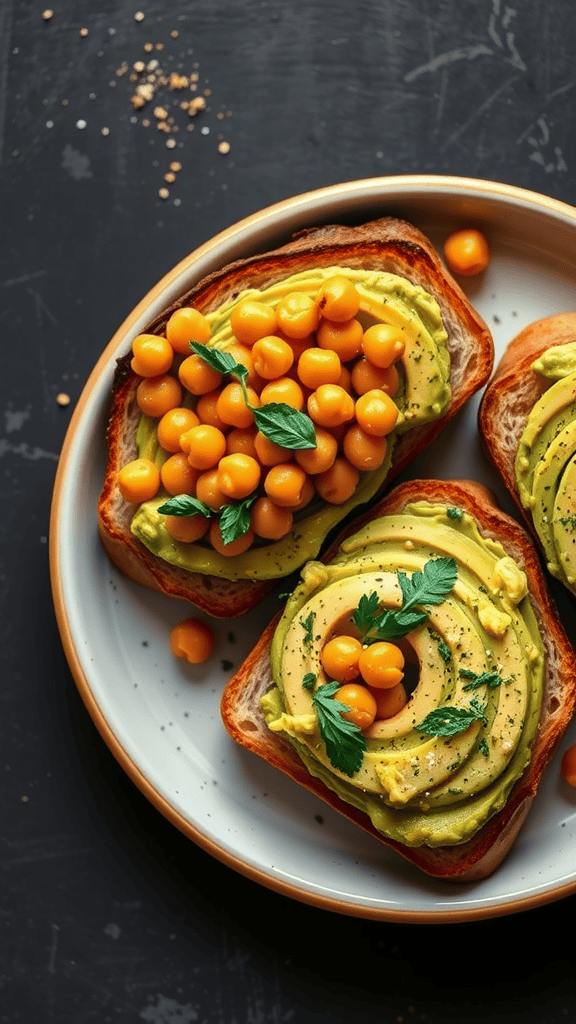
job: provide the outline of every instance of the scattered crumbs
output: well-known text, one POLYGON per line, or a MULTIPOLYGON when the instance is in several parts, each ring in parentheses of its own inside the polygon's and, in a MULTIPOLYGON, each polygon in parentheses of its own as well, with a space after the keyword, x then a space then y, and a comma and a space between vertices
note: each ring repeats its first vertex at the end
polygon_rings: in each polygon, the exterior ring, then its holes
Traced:
POLYGON ((86 27, 84 27, 79 30, 79 36, 83 38, 87 37, 89 33, 89 29, 86 27))
POLYGON ((219 143, 218 148, 218 152, 222 154, 226 154, 230 152, 230 145, 227 141, 223 141, 219 143))
POLYGON ((76 128, 80 130, 82 130, 86 128, 87 124, 87 122, 83 119, 79 119, 76 123, 76 128))
POLYGON ((222 659, 221 662, 222 667, 223 671, 230 671, 233 667, 233 662, 227 659, 222 659))
POLYGON ((54 12, 52 9, 45 9, 43 12, 42 16, 44 21, 48 21, 52 19, 54 12))
POLYGON ((160 198, 164 200, 168 198, 170 194, 169 189, 165 187, 163 187, 158 190, 158 194, 160 198))
POLYGON ((104 136, 108 136, 109 134, 109 128, 107 127, 103 127, 101 130, 101 134, 104 136))
POLYGON ((70 404, 71 399, 69 395, 64 392, 59 392, 56 397, 56 401, 59 406, 64 407, 70 404))
POLYGON ((493 316, 493 321, 495 324, 499 324, 501 323, 501 319, 495 314, 493 316))
POLYGON ((141 22, 145 19, 145 14, 141 11, 137 11, 134 15, 134 20, 137 22, 141 22))
POLYGON ((144 647, 148 647, 149 645, 149 641, 145 640, 142 641, 142 646, 144 647))

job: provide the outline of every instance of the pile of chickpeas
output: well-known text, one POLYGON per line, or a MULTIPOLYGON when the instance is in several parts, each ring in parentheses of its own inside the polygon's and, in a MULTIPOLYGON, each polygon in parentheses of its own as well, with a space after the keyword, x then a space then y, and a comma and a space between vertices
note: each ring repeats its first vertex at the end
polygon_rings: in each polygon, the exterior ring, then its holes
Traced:
POLYGON ((403 681, 405 662, 402 650, 395 644, 387 641, 379 641, 365 645, 356 637, 345 634, 338 634, 325 643, 320 654, 321 665, 329 678, 341 684, 334 695, 335 699, 346 705, 350 709, 342 713, 342 717, 351 722, 370 736, 370 728, 375 722, 388 719, 399 713, 408 701, 408 695, 403 681))
POLYGON ((345 274, 333 273, 314 296, 298 289, 285 295, 276 306, 249 297, 242 300, 232 309, 229 322, 235 339, 225 350, 247 369, 246 393, 238 381, 217 371, 190 349, 190 340, 204 345, 210 341, 210 322, 198 310, 186 306, 174 312, 167 323, 165 336, 142 334, 133 340, 131 369, 142 378, 136 393, 141 412, 157 420, 158 441, 167 457, 160 469, 148 458, 135 459, 119 471, 117 481, 124 500, 137 505, 152 498, 161 490, 171 496, 191 494, 215 513, 212 518, 199 514, 166 517, 166 529, 176 541, 187 543, 203 540, 226 557, 241 554, 255 542, 277 541, 292 531, 294 515, 316 498, 331 504, 343 504, 354 494, 362 473, 381 467, 387 452, 387 437, 396 425, 399 413, 394 398, 401 384, 396 364, 405 351, 404 335, 399 328, 379 321, 365 330, 358 316, 361 295, 345 274), (281 403, 306 413, 314 425, 316 448, 294 450, 277 445, 256 428, 252 409, 271 403, 281 403), (223 506, 251 498, 249 530, 228 544, 223 544, 218 515, 223 506))

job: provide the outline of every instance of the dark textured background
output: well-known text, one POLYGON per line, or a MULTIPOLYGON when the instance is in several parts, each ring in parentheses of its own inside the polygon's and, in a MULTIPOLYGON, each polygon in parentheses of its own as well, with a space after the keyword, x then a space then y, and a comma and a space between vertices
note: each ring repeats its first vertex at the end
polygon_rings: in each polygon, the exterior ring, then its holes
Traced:
POLYGON ((2 905, 1 1024, 137 1024, 250 1024, 483 1021, 556 1023, 576 1021, 576 994, 572 934, 576 897, 513 917, 462 925, 412 926, 354 920, 298 904, 261 888, 214 861, 170 826, 140 795, 104 746, 81 703, 63 655, 52 610, 47 561, 48 516, 54 470, 71 411, 93 363, 136 301, 183 256, 215 233, 263 206, 324 184, 376 175, 421 172, 467 175, 513 183, 576 204, 575 63, 576 9, 572 0, 359 0, 355 4, 338 0, 175 0, 167 5, 145 0, 143 22, 134 19, 138 3, 55 0, 53 18, 44 21, 42 4, 4 0, 0 10, 0 60, 2 408, 0 447, 3 486, 1 593, 2 905), (199 73, 199 91, 212 90, 190 133, 177 91, 156 96, 180 125, 176 150, 166 149, 166 135, 141 123, 151 112, 132 109, 132 84, 117 69, 154 57, 164 69, 199 73), (171 159, 183 164, 166 200, 158 195, 171 159), (164 49, 144 54, 144 43, 164 43, 164 49), (72 397, 68 408, 55 401, 62 390, 72 397))

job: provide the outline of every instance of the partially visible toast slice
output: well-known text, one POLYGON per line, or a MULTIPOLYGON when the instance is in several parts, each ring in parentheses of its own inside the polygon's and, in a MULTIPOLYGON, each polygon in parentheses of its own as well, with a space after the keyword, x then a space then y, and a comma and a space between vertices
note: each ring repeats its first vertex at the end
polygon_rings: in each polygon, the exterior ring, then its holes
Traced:
MULTIPOLYGON (((205 313, 214 310, 246 288, 262 288, 307 268, 337 265, 394 272, 425 288, 438 301, 447 333, 451 364, 451 403, 443 418, 402 434, 396 445, 387 484, 438 436, 439 432, 464 404, 488 379, 493 363, 493 342, 487 327, 452 277, 446 272, 431 242, 414 226, 397 218, 386 217, 357 227, 331 225, 305 230, 279 249, 230 264, 206 278, 150 324, 146 332, 162 334, 170 316, 178 306, 192 305, 205 313)), ((278 580, 250 580, 230 581, 173 567, 149 552, 130 532, 130 523, 135 508, 123 501, 115 481, 119 468, 136 456, 135 429, 140 415, 135 396, 139 379, 130 368, 130 354, 119 360, 113 387, 110 417, 107 433, 108 463, 98 511, 100 537, 110 557, 125 574, 147 587, 189 601, 213 616, 226 617, 238 616, 258 604, 278 580)))
POLYGON ((528 325, 509 343, 482 397, 479 410, 479 427, 484 449, 500 476, 528 527, 538 541, 531 515, 521 502, 515 472, 515 459, 528 415, 540 397, 549 386, 549 381, 531 370, 531 366, 546 349, 576 340, 576 312, 567 312, 543 318, 528 325))
MULTIPOLYGON (((290 777, 431 876, 451 882, 473 882, 490 875, 507 855, 526 817, 542 776, 572 716, 576 702, 576 656, 550 597, 537 554, 528 535, 517 522, 497 508, 493 495, 482 485, 468 481, 413 480, 399 486, 339 536, 339 542, 375 518, 400 512, 412 502, 422 500, 461 508, 474 516, 484 537, 499 541, 511 557, 527 574, 530 599, 540 627, 546 655, 546 681, 540 721, 528 768, 515 784, 503 809, 495 815, 468 841, 459 845, 433 849, 426 846, 411 848, 384 837, 374 827, 366 815, 342 800, 319 780, 310 775, 290 745, 267 728, 259 701, 271 682, 269 649, 280 615, 270 624, 249 656, 224 691, 221 708, 224 724, 234 740, 290 777)), ((334 543, 325 558, 334 557, 336 547, 334 543)))

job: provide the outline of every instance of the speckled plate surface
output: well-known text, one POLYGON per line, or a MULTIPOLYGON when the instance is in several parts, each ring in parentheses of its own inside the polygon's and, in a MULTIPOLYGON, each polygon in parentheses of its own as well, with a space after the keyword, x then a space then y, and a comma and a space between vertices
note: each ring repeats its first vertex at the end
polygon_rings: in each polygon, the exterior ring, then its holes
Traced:
MULTIPOLYGON (((487 234, 493 256, 484 278, 466 285, 469 297, 494 332, 497 359, 509 339, 534 319, 576 307, 576 209, 537 194, 491 182, 451 177, 403 176, 346 183, 292 198, 247 218, 200 247, 157 284, 122 325, 97 362, 75 410, 63 448, 54 491, 50 556, 55 609, 65 651, 77 686, 98 729, 132 780, 172 823, 219 860, 265 886, 302 901, 345 914, 402 922, 432 923, 492 917, 537 906, 576 891, 576 793, 560 781, 559 754, 576 736, 576 728, 569 733, 546 777, 512 854, 492 877, 475 885, 458 886, 432 881, 265 764, 234 744, 222 726, 218 708, 223 685, 253 644, 270 614, 270 604, 238 620, 216 622, 217 654, 205 667, 187 666, 172 658, 167 641, 169 628, 190 612, 190 606, 151 593, 121 577, 106 558, 97 537, 96 508, 105 466, 104 432, 115 360, 153 316, 210 271, 235 258, 275 246, 301 227, 341 219, 367 220, 389 212, 412 219, 438 246, 453 228, 475 224, 487 234)), ((413 476, 446 477, 472 476, 502 491, 480 455, 476 428, 477 396, 436 443, 413 467, 413 476)))

